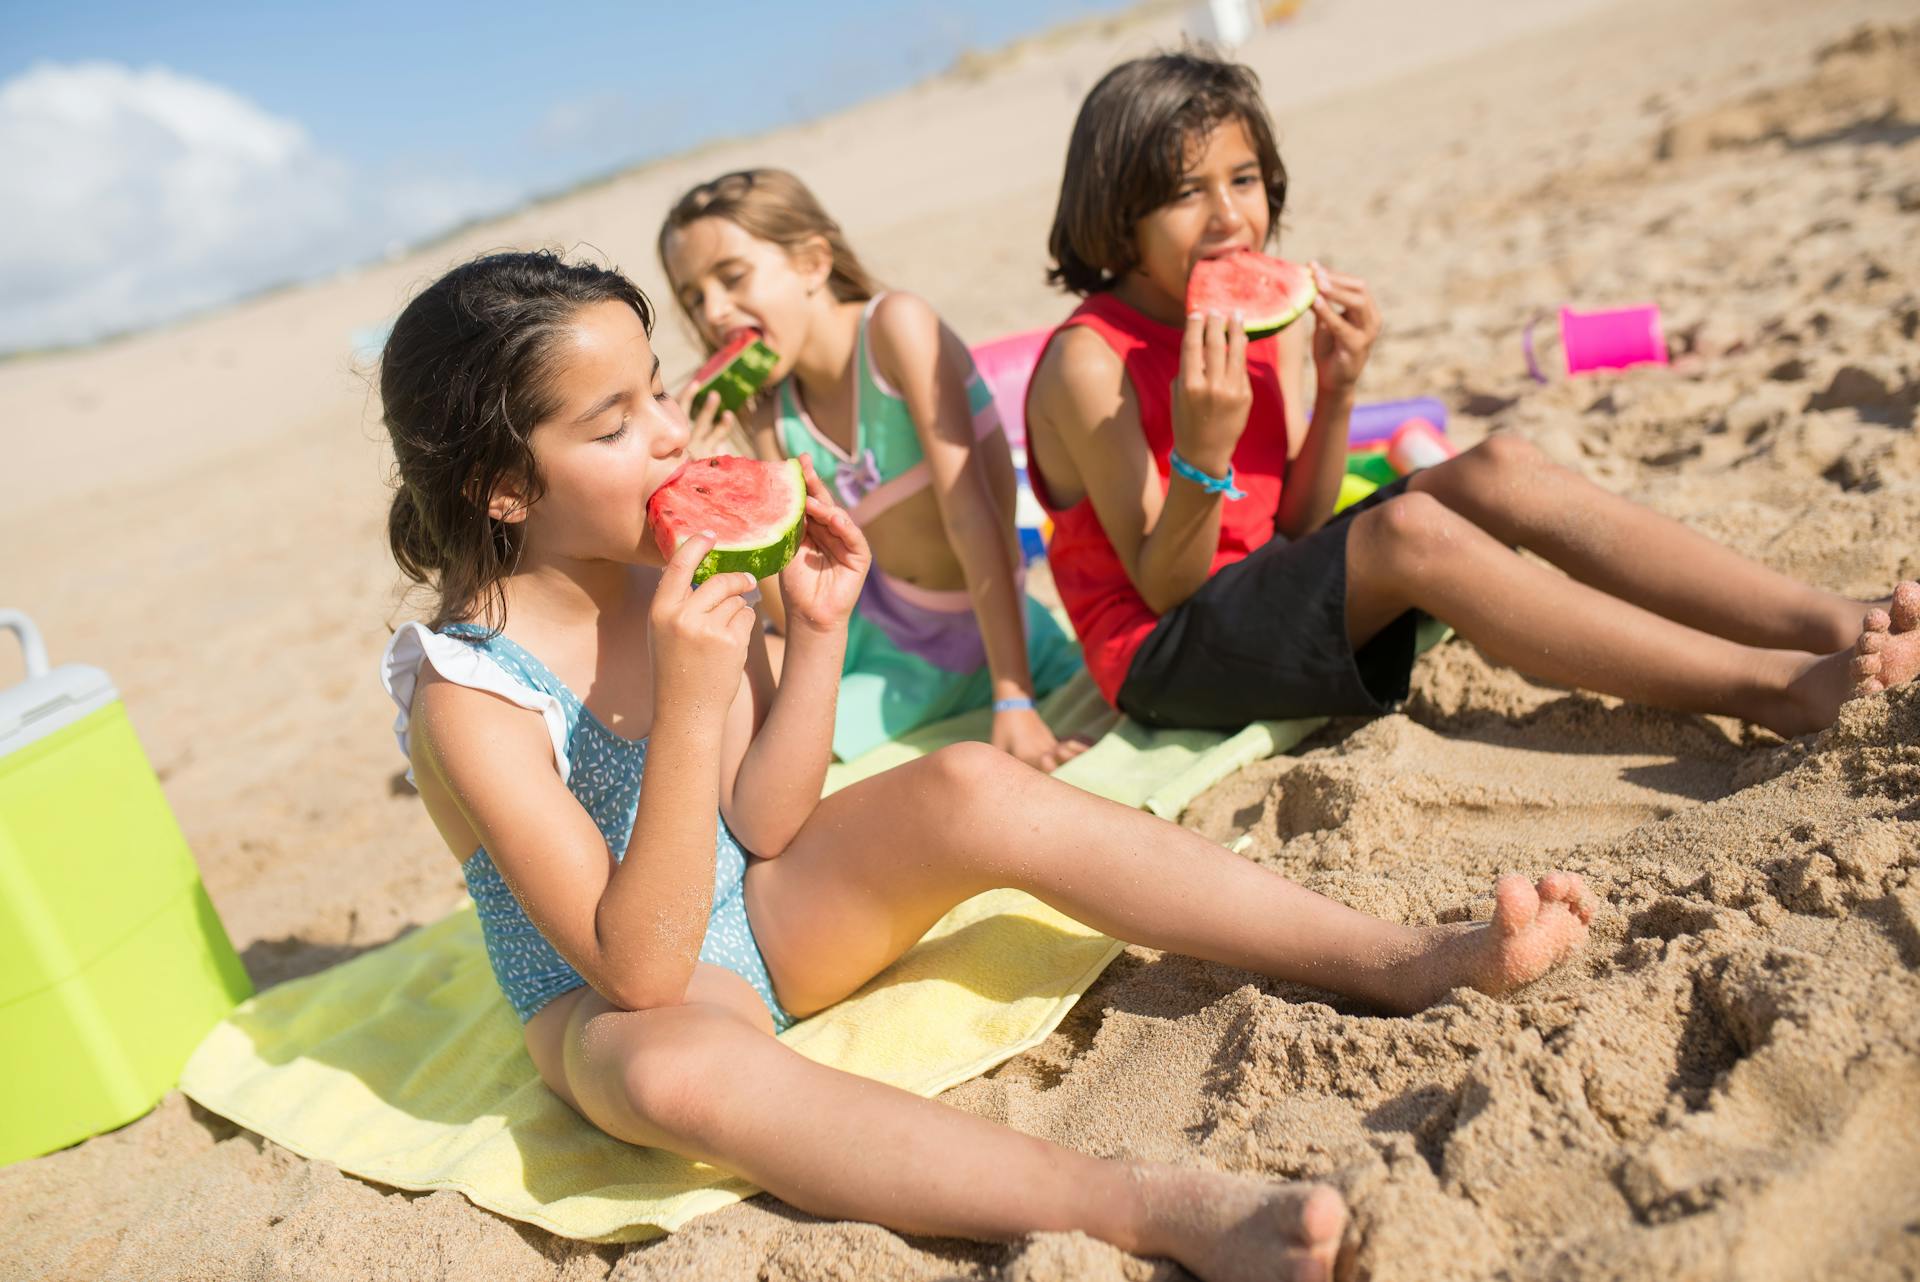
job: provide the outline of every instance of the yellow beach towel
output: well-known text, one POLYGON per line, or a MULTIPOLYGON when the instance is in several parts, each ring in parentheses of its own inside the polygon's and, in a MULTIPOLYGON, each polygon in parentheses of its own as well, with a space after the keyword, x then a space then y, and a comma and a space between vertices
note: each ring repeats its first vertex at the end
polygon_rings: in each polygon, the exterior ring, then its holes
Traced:
MULTIPOLYGON (((274 987, 244 1004, 210 1033, 183 1072, 181 1088, 199 1103, 304 1156, 384 1184, 412 1190, 457 1189, 480 1206, 571 1238, 617 1242, 647 1239, 754 1193, 752 1185, 674 1155, 617 1142, 584 1122, 543 1086, 524 1050, 521 1031, 491 975, 471 905, 449 917, 322 973, 274 987)), ((978 896, 954 909, 912 950, 853 997, 781 1034, 794 1049, 820 1062, 932 1096, 1041 1042, 1122 947, 1016 890, 978 896)), ((1258 724, 1236 735, 1150 732, 1124 721, 1059 773, 1078 786, 1173 817, 1201 789, 1250 761, 1292 746, 1319 722, 1258 724)), ((833 770, 828 791, 948 742, 986 736, 983 714, 955 719, 833 770)), ((1083 674, 1049 699, 1043 710, 1060 731, 1103 727, 1114 719, 1083 674)))

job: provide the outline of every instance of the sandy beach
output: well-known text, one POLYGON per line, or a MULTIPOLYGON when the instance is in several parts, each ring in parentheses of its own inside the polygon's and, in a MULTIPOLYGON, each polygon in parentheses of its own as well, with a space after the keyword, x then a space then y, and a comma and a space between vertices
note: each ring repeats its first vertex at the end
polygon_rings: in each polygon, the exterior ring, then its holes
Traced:
MULTIPOLYGON (((1369 1279, 1887 1279, 1920 1277, 1920 689, 1854 703, 1829 732, 1790 742, 1728 720, 1660 712, 1530 682, 1455 640, 1424 656, 1399 715, 1329 726, 1291 754, 1247 768, 1198 799, 1181 821, 1322 892, 1392 918, 1423 923, 1483 914, 1497 874, 1559 866, 1580 872, 1603 901, 1587 952, 1548 981, 1505 1001, 1464 993, 1401 1020, 1221 967, 1129 948, 1046 1043, 942 1097, 947 1103, 1089 1151, 1336 1183, 1353 1203, 1369 1279)), ((1372 282, 1388 325, 1362 383, 1363 397, 1441 396, 1462 444, 1501 431, 1791 574, 1865 599, 1920 571, 1920 19, 1900 0, 1471 1, 1311 0, 1241 51, 1262 76, 1293 185, 1279 252, 1323 259, 1372 282), (1518 335, 1540 308, 1660 303, 1679 361, 1540 387, 1526 376, 1518 335)), ((372 387, 352 345, 446 267, 485 248, 573 246, 625 268, 664 307, 652 238, 669 201, 690 183, 750 163, 779 163, 807 178, 884 281, 922 293, 972 342, 1061 319, 1070 303, 1044 285, 1045 239, 1074 108, 1107 65, 1178 38, 1177 16, 1150 13, 1079 26, 965 63, 947 76, 842 114, 624 173, 385 262, 89 349, 0 362, 8 504, 0 514, 0 602, 34 614, 55 657, 111 671, 256 986, 312 973, 443 916, 464 894, 460 876, 403 778, 375 665, 391 624, 414 616, 385 548, 386 460, 372 387)), ((578 1244, 475 1208, 456 1193, 400 1193, 304 1160, 173 1093, 147 1118, 71 1149, 0 1170, 0 1276, 42 1278, 1170 1279, 1187 1275, 1072 1234, 977 1246, 818 1220, 761 1196, 643 1247, 578 1244)), ((669 312, 657 337, 669 373, 694 367, 691 335, 669 312)))

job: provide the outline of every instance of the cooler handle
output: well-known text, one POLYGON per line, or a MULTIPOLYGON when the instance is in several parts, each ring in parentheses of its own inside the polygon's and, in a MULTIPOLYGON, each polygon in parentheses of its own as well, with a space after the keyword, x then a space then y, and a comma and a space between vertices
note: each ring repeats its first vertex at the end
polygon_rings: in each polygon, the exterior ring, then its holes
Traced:
POLYGON ((46 676, 50 670, 48 655, 42 638, 37 628, 23 611, 0 608, 0 628, 12 630, 18 639, 24 654, 28 680, 46 676))

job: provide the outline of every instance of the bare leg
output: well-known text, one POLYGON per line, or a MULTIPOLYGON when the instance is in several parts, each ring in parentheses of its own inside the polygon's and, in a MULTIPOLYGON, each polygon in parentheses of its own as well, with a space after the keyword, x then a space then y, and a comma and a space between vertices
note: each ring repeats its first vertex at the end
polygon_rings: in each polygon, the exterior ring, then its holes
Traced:
POLYGON ((1393 1010, 1420 1009, 1462 984, 1500 993, 1533 980, 1581 945, 1591 913, 1580 878, 1557 873, 1534 886, 1515 876, 1500 883, 1495 922, 1468 928, 1414 928, 1384 921, 1331 901, 1170 823, 1057 782, 983 745, 962 743, 825 797, 783 855, 750 868, 745 886, 749 918, 783 1004, 799 1013, 838 1001, 906 950, 953 905, 988 888, 1016 886, 1107 935, 1357 997, 1393 1010))
POLYGON ((1418 607, 1447 622, 1495 660, 1550 682, 1608 693, 1659 707, 1740 717, 1790 737, 1829 726, 1853 688, 1848 649, 1827 655, 1748 646, 1695 630, 1520 557, 1493 535, 1422 491, 1399 496, 1354 518, 1347 545, 1349 635, 1360 644, 1409 607, 1418 607))
POLYGON ((1136 1254, 1171 1257, 1208 1280, 1331 1279, 1348 1224, 1345 1202, 1328 1186, 1270 1183, 1217 1172, 1092 1158, 891 1087, 813 1063, 757 1029, 732 999, 625 1013, 587 991, 558 998, 529 1037, 553 1043, 535 1057, 550 1085, 599 1128, 630 1143, 664 1148, 736 1173, 815 1215, 877 1222, 905 1232, 995 1240, 1041 1231, 1082 1231, 1136 1254))
POLYGON ((1581 582, 1698 631, 1756 647, 1827 654, 1853 644, 1868 605, 1799 582, 1751 560, 1681 524, 1601 488, 1572 471, 1553 463, 1525 438, 1499 434, 1446 464, 1416 474, 1408 488, 1434 497, 1506 545, 1525 547, 1581 582))

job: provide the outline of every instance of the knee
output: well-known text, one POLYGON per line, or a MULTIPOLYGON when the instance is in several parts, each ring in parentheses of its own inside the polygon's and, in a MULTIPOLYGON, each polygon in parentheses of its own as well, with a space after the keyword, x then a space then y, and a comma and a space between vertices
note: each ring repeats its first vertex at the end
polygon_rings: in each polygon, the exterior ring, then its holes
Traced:
POLYGON ((1009 776, 1025 769, 1014 758, 989 744, 978 742, 962 742, 941 748, 924 759, 926 768, 941 795, 967 801, 973 801, 1006 787, 1009 776))
POLYGON ((1454 516, 1443 503, 1426 493, 1410 491, 1391 498, 1368 515, 1377 539, 1393 546, 1417 548, 1425 546, 1441 535, 1443 526, 1454 516))
POLYGON ((620 1076, 628 1108, 646 1127, 671 1138, 706 1134, 725 1112, 721 1090, 730 1077, 729 1064, 738 1062, 742 1036, 761 1036, 730 1012, 697 1006, 683 1006, 644 1013, 655 1025, 644 1037, 632 1038, 620 1076))
POLYGON ((1553 466, 1539 447, 1525 437, 1510 433, 1500 433, 1489 437, 1460 457, 1461 471, 1469 478, 1504 489, 1536 479, 1540 474, 1553 466))
POLYGON ((1435 548, 1447 541, 1460 518, 1439 500, 1423 492, 1408 491, 1392 498, 1357 519, 1353 530, 1354 554, 1365 558, 1377 569, 1417 572, 1435 548))

